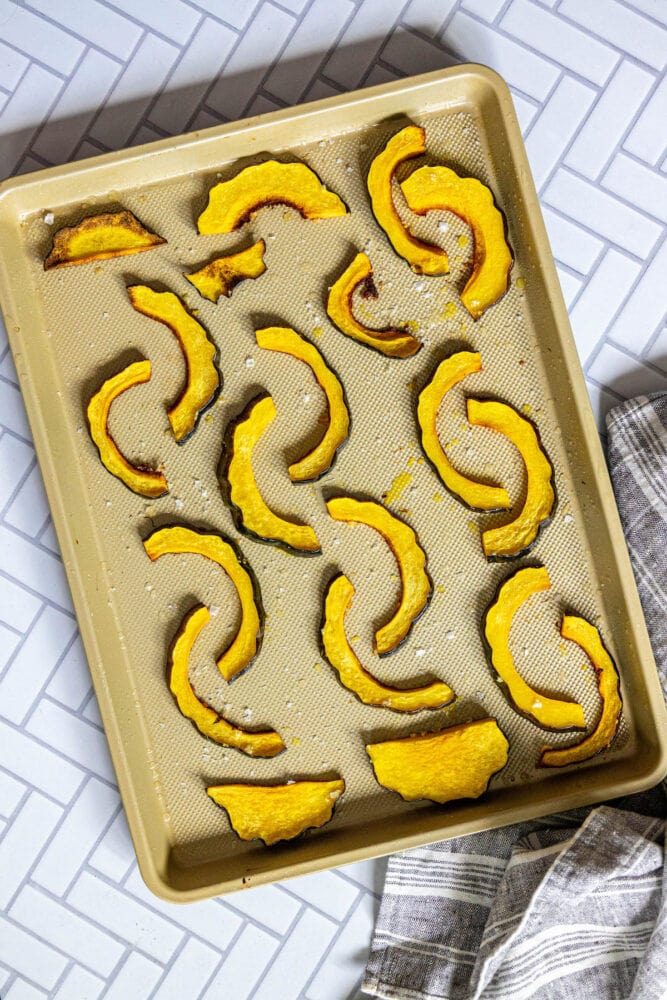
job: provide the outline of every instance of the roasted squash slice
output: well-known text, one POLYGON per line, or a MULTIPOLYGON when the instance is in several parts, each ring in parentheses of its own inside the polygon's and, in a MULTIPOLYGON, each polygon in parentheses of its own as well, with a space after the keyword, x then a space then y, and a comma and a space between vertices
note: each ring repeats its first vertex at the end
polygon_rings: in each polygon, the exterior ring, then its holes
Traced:
POLYGON ((261 348, 281 352, 292 356, 308 365, 325 396, 328 420, 325 432, 319 443, 309 452, 288 467, 291 482, 310 482, 318 479, 332 467, 338 450, 348 438, 350 418, 343 386, 318 349, 294 330, 288 327, 268 327, 256 331, 256 341, 261 348))
POLYGON ((218 183, 210 190, 208 205, 198 218, 198 229, 201 234, 228 233, 238 229, 249 220, 263 207, 275 204, 283 204, 294 208, 306 219, 321 219, 342 216, 348 213, 347 207, 337 194, 327 189, 312 168, 303 163, 286 163, 270 160, 243 169, 229 180, 218 183))
POLYGON ((218 658, 217 665, 226 681, 231 681, 248 668, 260 650, 263 630, 263 614, 259 586, 249 566, 232 541, 221 535, 202 532, 178 524, 158 529, 144 540, 144 548, 152 562, 166 554, 196 554, 208 558, 224 570, 236 589, 241 609, 241 621, 236 635, 228 647, 218 658))
POLYGON ((146 229, 130 211, 124 210, 117 213, 105 213, 85 218, 77 226, 61 228, 54 236, 52 249, 44 263, 44 270, 81 264, 147 251, 159 245, 166 244, 166 240, 146 229))
POLYGON ((175 439, 179 443, 183 443, 195 429, 201 413, 214 402, 221 387, 221 378, 215 363, 218 352, 202 325, 188 312, 180 298, 171 292, 157 292, 147 286, 137 285, 128 287, 128 293, 133 309, 167 326, 175 334, 183 352, 186 368, 186 387, 177 401, 167 412, 175 439))
POLYGON ((507 509, 511 506, 508 493, 504 488, 479 482, 468 478, 454 468, 448 458, 439 440, 436 426, 438 413, 445 396, 452 388, 469 375, 483 370, 479 352, 460 351, 444 359, 438 366, 432 378, 419 395, 417 414, 421 435, 422 448, 446 488, 472 510, 495 511, 507 509))
POLYGON ((494 718, 485 718, 440 730, 367 745, 366 750, 371 760, 376 779, 380 785, 398 793, 406 802, 425 798, 442 804, 453 800, 477 798, 487 790, 491 778, 503 768, 507 761, 509 744, 494 718))
POLYGON ((561 767, 587 760, 608 748, 616 736, 620 722, 622 703, 619 687, 619 677, 613 659, 603 644, 598 629, 580 616, 565 615, 561 621, 561 636, 578 644, 591 662, 596 674, 602 706, 600 718, 594 730, 581 741, 573 745, 561 747, 544 747, 538 765, 549 767, 561 767))
POLYGON ((274 757, 285 749, 285 745, 279 734, 273 730, 252 732, 233 725, 196 695, 189 680, 189 665, 191 652, 195 642, 210 618, 209 608, 198 604, 186 614, 171 646, 167 666, 169 687, 182 714, 192 722, 201 734, 219 744, 237 749, 246 754, 258 757, 274 757))
POLYGON ((309 554, 319 553, 322 549, 312 526, 287 520, 277 514, 268 507, 261 494, 253 470, 253 453, 256 445, 277 414, 272 396, 262 393, 252 399, 240 416, 229 424, 225 437, 221 485, 231 508, 238 530, 258 540, 276 544, 290 551, 309 554))
POLYGON ((449 273, 448 255, 441 248, 427 243, 410 234, 395 208, 393 197, 392 184, 395 171, 401 163, 419 156, 425 152, 425 129, 415 126, 407 126, 390 138, 382 152, 373 160, 368 174, 367 185, 375 218, 387 236, 397 254, 405 259, 416 274, 439 275, 449 273))
POLYGON ((526 473, 526 494, 523 506, 515 519, 505 525, 482 532, 482 543, 485 555, 490 561, 516 558, 527 553, 536 542, 540 530, 549 523, 554 508, 556 497, 553 480, 553 468, 542 446, 536 429, 529 419, 521 415, 511 405, 495 400, 484 400, 469 398, 467 402, 468 421, 473 425, 487 427, 506 436, 518 450, 524 462, 526 473))
POLYGON ((232 828, 242 840, 262 839, 267 847, 280 841, 293 839, 311 828, 321 827, 331 820, 336 802, 346 789, 343 779, 325 780, 297 781, 279 785, 231 784, 207 787, 207 793, 216 804, 227 811, 232 828))
POLYGON ((404 712, 413 712, 425 709, 436 709, 448 704, 455 698, 455 694, 446 683, 439 681, 417 688, 398 688, 386 685, 379 681, 361 664, 347 638, 345 630, 345 618, 355 592, 354 587, 347 577, 341 574, 335 577, 330 583, 325 596, 323 625, 321 633, 322 647, 325 657, 338 674, 342 684, 366 704, 404 712))
POLYGON ((432 594, 432 584, 426 569, 426 556, 418 541, 416 533, 409 525, 388 511, 382 504, 371 501, 361 501, 345 495, 327 500, 327 509, 332 518, 339 521, 364 524, 379 532, 390 547, 398 564, 402 587, 400 603, 392 618, 377 630, 374 639, 374 649, 381 656, 391 653, 406 639, 414 623, 426 608, 432 594))
POLYGON ((528 599, 536 593, 549 589, 550 581, 546 567, 524 567, 503 581, 493 602, 486 612, 484 623, 484 636, 490 652, 491 663, 517 711, 545 729, 556 730, 583 729, 585 725, 583 708, 579 703, 545 696, 526 683, 517 670, 510 648, 510 633, 514 619, 528 599))
POLYGON ((238 252, 214 259, 197 271, 183 275, 197 290, 201 296, 215 303, 223 296, 230 297, 235 286, 245 279, 253 279, 262 275, 266 270, 264 255, 266 247, 264 240, 260 240, 248 248, 238 252))
POLYGON ((330 319, 341 332, 366 345, 390 357, 404 358, 412 356, 422 348, 422 342, 404 329, 391 327, 376 329, 365 326, 356 319, 352 310, 352 300, 355 290, 361 286, 361 293, 366 297, 378 298, 378 294, 373 279, 373 270, 369 259, 365 253, 359 253, 330 289, 326 308, 330 319))
POLYGON ((132 364, 105 381, 98 391, 91 398, 87 408, 87 415, 91 437, 97 448, 102 462, 106 469, 119 479, 133 492, 149 498, 157 498, 169 492, 166 478, 162 472, 130 463, 119 450, 108 429, 108 417, 112 403, 124 392, 135 386, 148 382, 151 376, 151 361, 143 360, 132 364))
POLYGON ((461 177, 445 166, 426 166, 415 171, 400 186, 410 210, 421 215, 433 210, 451 211, 465 221, 472 230, 474 244, 472 273, 461 294, 462 303, 473 318, 477 319, 504 295, 509 286, 509 274, 513 261, 512 254, 505 238, 504 220, 488 187, 475 178, 461 177))

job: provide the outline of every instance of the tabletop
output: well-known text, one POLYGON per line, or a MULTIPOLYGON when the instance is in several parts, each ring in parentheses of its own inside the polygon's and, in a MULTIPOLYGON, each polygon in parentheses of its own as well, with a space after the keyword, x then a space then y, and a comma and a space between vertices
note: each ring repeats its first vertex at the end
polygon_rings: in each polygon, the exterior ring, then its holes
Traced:
MULTIPOLYGON (((466 61, 485 63, 503 74, 512 90, 600 433, 608 407, 636 393, 667 389, 667 334, 664 287, 667 279, 667 157, 665 153, 667 110, 667 5, 661 0, 151 0, 0 0, 0 178, 466 61)), ((3 1000, 177 997, 181 1000, 356 1000, 383 880, 384 862, 369 862, 178 908, 151 896, 138 874, 4 330, 0 322, 0 994, 3 1000)))

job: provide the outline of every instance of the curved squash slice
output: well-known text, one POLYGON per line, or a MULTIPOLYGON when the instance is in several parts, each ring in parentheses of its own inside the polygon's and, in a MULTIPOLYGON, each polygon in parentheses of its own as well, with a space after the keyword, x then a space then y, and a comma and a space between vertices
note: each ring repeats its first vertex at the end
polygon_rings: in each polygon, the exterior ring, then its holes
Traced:
POLYGON ((105 213, 85 218, 76 226, 64 228, 55 233, 52 248, 44 263, 45 270, 66 266, 70 266, 142 252, 166 243, 166 240, 146 229, 130 211, 124 210, 117 213, 105 213))
POLYGON ((347 577, 341 574, 332 580, 325 595, 324 616, 321 635, 324 655, 338 674, 342 684, 351 691, 365 704, 406 712, 440 708, 454 700, 455 694, 445 682, 437 681, 419 688, 397 688, 383 684, 362 666, 347 638, 345 631, 345 616, 355 592, 354 587, 347 577))
POLYGON ((361 284, 364 297, 378 298, 377 291, 372 279, 373 271, 370 261, 365 253, 359 253, 330 289, 327 302, 327 313, 334 324, 341 332, 390 357, 407 358, 418 352, 422 346, 422 342, 404 329, 391 327, 377 330, 364 325, 355 318, 352 311, 352 299, 355 291, 361 284))
POLYGON ((128 293, 133 309, 167 326, 175 335, 182 349, 186 366, 186 387, 177 401, 167 412, 176 442, 183 443, 195 429, 202 412, 214 402, 221 386, 221 378, 215 363, 217 352, 215 345, 210 341, 204 328, 187 310, 179 297, 171 292, 157 292, 147 286, 138 285, 128 287, 128 293))
POLYGON ((271 160, 246 167, 229 180, 217 184, 211 189, 207 207, 198 218, 199 234, 228 233, 237 230, 248 221, 263 207, 275 204, 283 204, 295 208, 305 219, 321 219, 342 216, 348 213, 347 207, 337 194, 327 189, 313 170, 304 163, 285 163, 271 160))
POLYGON ((622 703, 619 687, 619 678, 613 659, 604 646, 597 628, 581 617, 565 615, 561 621, 561 636, 578 644, 585 653, 593 665, 596 674, 602 706, 601 716, 595 729, 579 743, 563 747, 544 747, 539 760, 539 766, 560 767, 588 760, 609 747, 616 735, 620 722, 622 703))
POLYGON ((417 415, 421 433, 421 442, 424 452, 447 489, 472 510, 495 511, 507 509, 511 506, 508 493, 504 488, 490 485, 470 479, 459 472, 452 466, 438 438, 436 426, 438 413, 445 396, 452 388, 469 375, 482 370, 481 357, 478 352, 460 351, 443 360, 438 366, 431 380, 419 395, 417 415))
POLYGON ((146 359, 130 365, 104 382, 100 389, 92 397, 87 408, 87 415, 91 437, 98 449, 101 460, 106 469, 119 479, 133 492, 145 497, 158 498, 168 492, 167 480, 162 472, 144 467, 132 465, 121 453, 109 432, 107 424, 111 405, 118 396, 134 386, 149 382, 151 375, 151 363, 146 359))
POLYGON ((262 497, 255 479, 252 463, 254 448, 276 415, 276 409, 271 396, 262 393, 253 399, 238 418, 230 423, 226 435, 224 452, 225 456, 224 476, 228 487, 226 491, 235 521, 239 530, 261 541, 272 542, 293 552, 314 554, 322 551, 314 530, 311 526, 287 520, 270 509, 262 497))
POLYGON ((265 272, 264 254, 266 248, 264 240, 259 240, 247 249, 228 255, 214 259, 196 272, 184 273, 184 277, 197 289, 201 296, 215 303, 223 296, 230 297, 235 285, 246 279, 257 278, 265 272))
POLYGON ((465 221, 472 230, 474 244, 472 273, 461 295, 462 303, 473 318, 477 319, 505 294, 509 286, 509 274, 513 261, 510 249, 506 241, 503 216, 496 206, 491 190, 475 178, 461 177, 449 168, 442 166, 427 166, 416 170, 400 186, 410 210, 422 216, 432 210, 451 211, 465 221))
POLYGON ((539 532, 550 520, 556 498, 553 481, 553 468, 542 446, 536 429, 532 423, 508 404, 494 400, 483 400, 468 398, 467 403, 468 421, 475 426, 484 426, 505 435, 519 451, 526 469, 526 495, 523 508, 512 522, 497 528, 488 529, 482 533, 482 543, 485 555, 490 560, 512 559, 526 554, 536 542, 539 532))
POLYGON ((270 327, 256 331, 256 341, 261 348, 289 354, 308 365, 326 398, 328 417, 327 427, 321 440, 311 451, 289 466, 288 472, 292 482, 307 482, 317 480, 332 467, 338 450, 348 438, 350 419, 343 386, 335 373, 315 346, 289 327, 270 327))
POLYGON ((484 623, 484 636, 490 651, 491 662, 518 712, 548 730, 584 729, 585 725, 583 708, 579 703, 547 697, 528 685, 517 671, 509 644, 511 628, 515 616, 531 596, 550 587, 549 576, 546 567, 527 567, 519 570, 502 583, 495 599, 486 612, 484 623))
POLYGON ((246 754, 258 757, 273 757, 285 750, 285 744, 276 731, 249 731, 233 725, 197 696, 189 680, 189 663, 191 651, 199 635, 210 619, 210 612, 204 605, 196 605, 184 618, 171 646, 168 659, 168 680, 170 689, 182 714, 192 721, 201 734, 221 745, 237 749, 246 754))
POLYGON ((428 799, 442 804, 457 799, 476 799, 487 790, 491 778, 506 765, 509 743, 494 718, 486 718, 446 728, 438 732, 424 733, 367 745, 366 750, 371 760, 376 779, 380 785, 398 793, 404 800, 428 799))
POLYGON ((174 525, 155 530, 143 543, 146 552, 152 562, 166 554, 196 554, 208 558, 222 568, 236 588, 241 610, 241 621, 235 638, 217 660, 217 665, 226 681, 230 681, 248 668, 260 650, 263 630, 263 614, 258 583, 241 554, 230 540, 220 535, 201 532, 184 526, 174 525))
POLYGON ((390 547, 396 559, 401 577, 402 591, 399 607, 389 621, 376 631, 374 642, 375 650, 381 657, 395 650, 407 637, 414 623, 427 607, 432 591, 432 584, 426 569, 426 556, 418 541, 416 534, 410 526, 392 514, 382 504, 371 501, 360 501, 350 497, 343 496, 330 499, 326 505, 330 516, 335 520, 364 524, 378 531, 390 547))
POLYGON ((311 828, 321 827, 331 820, 335 804, 346 788, 343 779, 298 781, 280 785, 231 784, 207 787, 207 793, 216 804, 227 811, 232 828, 242 840, 262 839, 267 846, 283 840, 291 840, 311 828))
POLYGON ((395 171, 402 162, 422 155, 425 151, 425 138, 424 129, 416 126, 407 126, 390 138, 382 152, 373 160, 368 174, 367 185, 375 218, 389 239, 396 253, 407 261, 413 271, 418 274, 439 275, 449 273, 448 255, 440 248, 422 241, 409 233, 396 210, 393 199, 392 184, 395 171))

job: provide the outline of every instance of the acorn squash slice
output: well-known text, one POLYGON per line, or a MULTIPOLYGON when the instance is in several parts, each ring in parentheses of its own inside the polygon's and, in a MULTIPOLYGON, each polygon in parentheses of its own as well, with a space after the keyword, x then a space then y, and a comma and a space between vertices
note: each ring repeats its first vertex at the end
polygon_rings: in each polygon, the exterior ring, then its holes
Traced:
POLYGON ((151 361, 143 360, 132 364, 105 381, 98 391, 93 395, 87 407, 87 415, 91 437, 98 450, 101 461, 105 468, 124 483, 131 491, 144 497, 157 498, 168 493, 167 480, 163 473, 157 470, 135 465, 128 461, 118 448, 108 430, 108 417, 112 403, 124 392, 135 386, 148 382, 151 376, 151 361))
POLYGON ((295 209, 306 219, 324 219, 348 214, 347 207, 337 194, 327 189, 312 168, 303 163, 285 163, 271 160, 246 167, 229 180, 218 183, 210 190, 208 205, 198 218, 199 234, 228 233, 239 229, 263 207, 276 204, 283 204, 295 209))
POLYGON ((372 501, 361 501, 345 495, 327 500, 326 506, 331 517, 339 521, 364 524, 379 532, 391 549, 398 565, 402 588, 400 603, 392 618, 376 631, 374 639, 374 650, 381 656, 388 654, 405 641, 414 623, 426 608, 432 594, 432 583, 426 569, 426 556, 413 529, 406 523, 388 511, 382 504, 372 501))
POLYGON ((268 847, 280 841, 293 839, 309 829, 322 827, 331 820, 336 802, 345 791, 345 783, 343 779, 294 781, 278 785, 230 784, 207 787, 207 793, 214 802, 228 813, 230 824, 241 840, 261 839, 268 847))
POLYGON ((217 665, 226 681, 231 681, 249 667, 260 650, 263 630, 263 614, 259 586, 247 562, 231 540, 221 535, 202 532, 182 525, 173 525, 156 530, 143 541, 145 551, 152 561, 169 554, 194 554, 203 556, 217 564, 224 570, 236 589, 241 609, 241 621, 236 635, 228 647, 217 659, 217 665))
POLYGON ((237 749, 248 755, 258 757, 273 757, 285 750, 285 744, 277 732, 271 730, 263 731, 249 731, 232 724, 196 695, 189 679, 189 666, 191 651, 199 635, 210 619, 209 608, 198 604, 186 614, 173 641, 169 654, 167 667, 169 687, 182 714, 191 721, 202 735, 221 745, 237 749))
POLYGON ((522 568, 503 581, 493 602, 486 612, 484 622, 484 635, 490 654, 491 663, 517 711, 545 729, 556 730, 585 729, 584 712, 582 706, 576 702, 547 697, 527 684, 517 670, 510 647, 510 632, 515 617, 529 598, 535 594, 550 588, 550 581, 547 569, 542 566, 522 568))
POLYGON ((407 261, 413 271, 418 274, 439 275, 449 273, 448 255, 441 248, 425 242, 412 235, 407 229, 396 210, 393 197, 392 184, 395 171, 401 163, 419 156, 425 152, 425 135, 423 127, 407 126, 390 138, 382 152, 373 160, 367 178, 367 185, 375 218, 389 239, 396 253, 407 261))
POLYGON ((266 247, 264 240, 259 240, 251 246, 241 251, 214 259, 197 271, 189 273, 184 273, 184 277, 195 287, 201 296, 215 303, 223 296, 230 297, 235 286, 243 280, 256 278, 262 275, 266 270, 264 255, 266 247))
POLYGON ((405 329, 392 327, 377 329, 370 328, 359 322, 355 317, 352 310, 352 299, 356 289, 361 286, 361 295, 367 298, 377 298, 378 294, 373 279, 373 270, 369 259, 365 253, 359 253, 330 289, 326 307, 329 318, 342 333, 390 357, 404 358, 411 357, 421 349, 423 343, 405 329))
POLYGON ((473 425, 487 427, 506 436, 518 450, 524 462, 526 473, 526 494, 523 507, 514 520, 503 526, 488 529, 482 533, 482 543, 485 556, 491 561, 516 558, 529 552, 537 540, 540 530, 549 523, 555 505, 556 497, 553 479, 553 467, 542 446, 537 430, 530 420, 505 403, 495 400, 468 398, 467 403, 468 421, 473 425))
POLYGON ((491 778, 503 768, 507 762, 509 743, 494 718, 486 718, 449 727, 438 732, 429 732, 367 745, 366 750, 371 760, 376 779, 380 785, 398 793, 406 801, 426 799, 442 804, 457 799, 476 799, 487 790, 491 778))
POLYGON ((386 685, 379 681, 361 664, 347 638, 345 630, 345 617, 355 592, 354 587, 347 577, 341 574, 335 577, 330 583, 325 596, 323 621, 321 633, 323 653, 330 664, 336 671, 342 684, 351 691, 365 704, 403 712, 413 712, 425 709, 437 709, 449 704, 456 696, 446 683, 439 681, 417 688, 398 688, 386 685))
POLYGON ((561 636, 578 644, 591 662, 595 671, 602 705, 601 715, 595 729, 580 742, 569 746, 543 748, 538 766, 551 767, 561 767, 588 760, 609 747, 617 734, 622 710, 622 701, 619 688, 620 682, 614 661, 602 642, 598 629, 580 616, 564 615, 561 624, 561 636))
POLYGON ((124 210, 116 213, 105 213, 85 218, 76 226, 62 228, 54 234, 52 249, 44 262, 44 270, 66 266, 70 266, 143 252, 166 243, 165 239, 146 229, 140 221, 129 211, 124 210))
POLYGON ((401 183, 401 189, 411 211, 422 216, 431 210, 451 211, 465 221, 472 231, 474 245, 473 254, 473 270, 461 294, 461 301, 473 319, 477 319, 503 296, 509 287, 509 274, 513 261, 511 250, 506 241, 503 215, 496 206, 491 190, 475 178, 461 177, 445 166, 425 166, 417 170, 401 183))
POLYGON ((182 444, 195 429, 202 412, 214 402, 221 387, 221 377, 216 366, 217 350, 204 328, 187 310, 179 297, 171 292, 157 292, 147 286, 137 285, 128 287, 128 294, 132 305, 135 310, 167 326, 175 335, 182 349, 186 367, 186 386, 176 403, 167 411, 175 440, 182 444))
POLYGON ((225 436, 222 485, 233 514, 238 530, 258 540, 273 543, 295 553, 314 554, 321 552, 320 544, 313 528, 309 525, 287 520, 270 509, 261 495, 253 470, 253 455, 255 447, 266 430, 275 418, 276 411, 272 396, 261 393, 252 400, 236 420, 231 421, 225 436))
POLYGON ((483 370, 479 352, 461 351, 446 358, 438 365, 432 378, 419 395, 417 413, 420 428, 422 449, 446 488, 470 509, 482 511, 496 511, 509 509, 511 505, 508 493, 504 488, 472 480, 455 469, 449 460, 439 440, 436 426, 438 413, 445 396, 452 388, 469 375, 483 370))
POLYGON ((318 479, 332 467, 338 450, 348 438, 350 418, 343 386, 318 349, 294 330, 288 327, 268 327, 256 331, 256 339, 259 346, 264 349, 285 353, 308 365, 325 396, 327 408, 327 423, 325 432, 319 443, 309 452, 288 467, 291 482, 310 482, 318 479))

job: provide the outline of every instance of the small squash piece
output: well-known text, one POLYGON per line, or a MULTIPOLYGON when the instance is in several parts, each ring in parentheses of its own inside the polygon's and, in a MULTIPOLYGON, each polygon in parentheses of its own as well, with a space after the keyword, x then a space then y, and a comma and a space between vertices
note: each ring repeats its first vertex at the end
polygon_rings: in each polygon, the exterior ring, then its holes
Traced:
POLYGON ((421 349, 422 342, 404 329, 391 327, 375 329, 366 326, 357 320, 352 311, 352 299, 356 289, 362 285, 361 293, 365 297, 377 298, 378 294, 373 279, 373 270, 369 259, 365 253, 359 253, 330 289, 326 307, 329 318, 342 333, 390 357, 404 358, 411 357, 421 349))
POLYGON ((208 205, 198 218, 198 229, 201 234, 228 233, 239 229, 263 207, 275 204, 283 204, 295 209, 306 219, 321 219, 342 216, 348 213, 347 207, 337 194, 327 189, 312 168, 303 163, 286 163, 271 160, 246 167, 229 180, 218 183, 210 190, 208 205))
POLYGON ((401 163, 425 153, 425 135, 423 127, 407 126, 390 138, 382 152, 373 160, 367 178, 367 185, 375 218, 389 239, 396 253, 407 261, 413 271, 418 274, 439 275, 449 273, 448 255, 441 248, 425 242, 410 234, 395 208, 392 189, 392 182, 396 169, 401 163))
POLYGON ((230 297, 235 286, 243 280, 257 278, 265 272, 264 254, 266 248, 264 240, 259 240, 251 246, 241 251, 214 259, 197 271, 183 274, 185 278, 195 287, 201 296, 215 303, 223 296, 230 297))
POLYGON ((372 501, 361 501, 348 496, 340 496, 327 500, 327 509, 332 518, 339 521, 364 524, 379 532, 391 549, 398 564, 402 588, 400 603, 392 618, 376 631, 374 639, 374 649, 381 656, 391 653, 406 639, 414 623, 426 608, 432 594, 432 583, 426 569, 426 556, 413 529, 406 523, 388 511, 382 504, 372 501))
POLYGON ((354 587, 347 577, 341 574, 332 579, 325 596, 324 617, 321 634, 323 652, 329 663, 336 671, 342 684, 366 704, 404 712, 413 712, 425 709, 438 709, 448 704, 455 698, 455 694, 447 684, 439 680, 418 688, 398 688, 386 685, 379 681, 361 664, 347 638, 345 631, 345 617, 355 592, 354 587))
POLYGON ((564 615, 561 624, 561 636, 578 644, 592 664, 596 674, 602 706, 600 718, 594 730, 577 744, 561 747, 544 747, 539 760, 539 766, 552 767, 561 767, 587 760, 608 748, 616 736, 620 722, 622 703, 619 687, 619 676, 613 660, 602 641, 598 629, 580 616, 564 615))
POLYGON ((221 387, 221 379, 216 365, 217 349, 208 336, 203 326, 188 312, 180 298, 172 292, 157 292, 147 286, 136 285, 128 287, 128 294, 132 305, 135 310, 167 326, 175 335, 183 352, 186 368, 186 386, 176 403, 168 410, 168 416, 175 439, 179 443, 183 443, 195 429, 202 412, 214 402, 221 387))
POLYGON ((517 711, 543 728, 553 730, 584 729, 585 723, 583 708, 580 703, 547 697, 534 689, 523 679, 516 668, 510 648, 510 632, 515 617, 528 599, 536 593, 549 589, 550 581, 547 569, 541 566, 522 568, 502 582, 493 603, 487 610, 484 621, 484 636, 490 652, 491 664, 506 688, 508 694, 517 711))
POLYGON ((426 799, 442 804, 457 799, 476 799, 487 790, 491 778, 503 768, 507 762, 509 743, 494 718, 486 718, 450 727, 438 732, 429 732, 367 745, 366 750, 371 760, 376 779, 380 785, 398 793, 406 801, 426 799))
POLYGON ((133 492, 145 497, 158 498, 168 492, 167 480, 162 472, 130 463, 120 451, 109 432, 108 425, 108 417, 112 403, 124 392, 135 386, 148 382, 151 376, 151 361, 143 360, 132 364, 105 381, 98 391, 91 398, 87 408, 87 415, 91 437, 97 448, 102 462, 106 469, 119 479, 133 492))
POLYGON ((196 554, 208 558, 224 570, 236 589, 241 609, 241 621, 236 635, 228 647, 218 658, 217 664, 224 678, 229 682, 249 667, 260 650, 263 630, 263 614, 259 586, 250 568, 232 541, 221 535, 203 532, 182 525, 173 525, 156 530, 144 540, 144 549, 152 562, 166 554, 196 554))
POLYGON ((424 452, 447 489, 472 510, 493 511, 509 509, 511 505, 508 493, 504 488, 483 483, 470 479, 455 469, 450 462, 438 438, 436 425, 438 413, 446 394, 467 376, 482 370, 481 356, 478 352, 460 351, 444 359, 438 366, 432 378, 419 395, 417 414, 421 435, 421 442, 424 452))
POLYGON ((338 450, 348 438, 350 418, 343 386, 318 349, 294 330, 288 327, 268 327, 256 331, 256 341, 261 348, 288 354, 308 365, 325 396, 327 407, 328 420, 324 434, 319 443, 309 452, 288 467, 291 482, 310 482, 318 479, 332 467, 338 450))
POLYGON ((85 218, 76 226, 62 228, 54 234, 52 249, 44 263, 44 270, 81 264, 147 251, 166 243, 165 239, 146 229, 143 225, 130 211, 123 210, 116 213, 105 213, 85 218))
POLYGON ((336 802, 345 791, 345 782, 341 779, 329 780, 308 780, 276 785, 228 784, 208 787, 206 792, 216 804, 227 811, 231 826, 240 838, 245 841, 261 838, 268 847, 280 841, 293 839, 311 828, 321 827, 331 820, 336 802))
POLYGON ((484 400, 469 398, 467 402, 468 421, 473 425, 487 427, 506 436, 518 450, 524 462, 526 473, 526 495, 523 507, 514 520, 503 526, 488 529, 481 534, 484 553, 489 560, 513 559, 526 554, 536 542, 540 530, 548 524, 554 508, 556 497, 553 480, 553 467, 542 446, 536 428, 529 419, 521 415, 511 405, 495 400, 484 400))
POLYGON ((509 273, 513 262, 512 253, 506 241, 503 215, 496 206, 490 189, 474 177, 461 177, 445 166, 425 166, 417 170, 401 183, 401 189, 411 211, 423 215, 432 210, 451 211, 465 221, 472 230, 474 246, 473 255, 473 270, 461 294, 461 301, 473 319, 477 319, 503 296, 509 287, 509 273))
POLYGON ((259 540, 274 543, 288 550, 300 553, 316 554, 322 551, 314 529, 309 525, 287 520, 270 509, 261 495, 253 470, 253 453, 256 445, 277 414, 271 395, 260 393, 247 406, 240 416, 229 424, 225 438, 223 475, 226 482, 226 492, 236 524, 239 530, 259 540))
POLYGON ((219 744, 237 749, 250 756, 263 757, 273 757, 285 750, 285 743, 276 731, 249 731, 232 724, 196 695, 189 679, 189 664, 191 652, 195 642, 210 618, 209 608, 199 604, 186 614, 173 641, 169 654, 167 667, 169 687, 182 714, 192 722, 201 734, 219 744))

